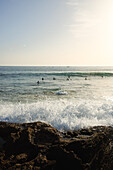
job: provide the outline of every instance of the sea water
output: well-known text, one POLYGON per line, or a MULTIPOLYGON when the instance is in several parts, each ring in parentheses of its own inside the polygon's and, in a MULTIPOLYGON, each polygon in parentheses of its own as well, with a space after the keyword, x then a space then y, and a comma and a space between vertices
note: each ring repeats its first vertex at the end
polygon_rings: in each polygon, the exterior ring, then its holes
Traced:
POLYGON ((48 123, 59 130, 72 130, 86 127, 102 125, 109 126, 113 126, 113 67, 88 67, 66 66, 39 66, 35 67, 13 66, 0 66, 0 121, 13 122, 19 122, 19 123, 40 121, 48 123))

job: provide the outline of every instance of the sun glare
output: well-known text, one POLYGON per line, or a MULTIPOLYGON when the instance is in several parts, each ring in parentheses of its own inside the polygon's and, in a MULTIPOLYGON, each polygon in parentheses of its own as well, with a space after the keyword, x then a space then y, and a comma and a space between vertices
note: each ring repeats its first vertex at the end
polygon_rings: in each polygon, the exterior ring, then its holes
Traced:
POLYGON ((113 10, 109 12, 108 19, 108 31, 111 38, 113 39, 113 10))
POLYGON ((113 7, 110 7, 108 12, 107 21, 107 46, 109 50, 109 53, 113 54, 113 47, 112 49, 113 43, 113 7))

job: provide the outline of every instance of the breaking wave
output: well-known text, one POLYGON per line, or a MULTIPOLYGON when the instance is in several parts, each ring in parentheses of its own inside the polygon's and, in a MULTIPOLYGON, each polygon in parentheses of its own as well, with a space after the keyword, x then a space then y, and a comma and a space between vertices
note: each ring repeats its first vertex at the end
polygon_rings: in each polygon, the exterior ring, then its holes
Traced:
POLYGON ((17 104, 12 103, 8 104, 9 103, 0 103, 0 121, 13 122, 20 123, 24 123, 40 121, 48 123, 59 130, 71 130, 78 129, 86 127, 103 125, 105 126, 109 126, 107 125, 113 126, 113 108, 112 101, 97 102, 98 101, 86 101, 88 102, 82 101, 76 102, 72 101, 70 102, 66 100, 58 100, 56 101, 39 101, 36 103, 15 103, 17 104))
POLYGON ((30 73, 0 73, 0 76, 1 78, 14 77, 12 78, 17 77, 40 77, 55 76, 64 76, 69 77, 67 76, 77 77, 81 77, 92 76, 107 77, 113 77, 113 73, 107 72, 53 72, 37 73, 32 73, 28 72, 30 73))

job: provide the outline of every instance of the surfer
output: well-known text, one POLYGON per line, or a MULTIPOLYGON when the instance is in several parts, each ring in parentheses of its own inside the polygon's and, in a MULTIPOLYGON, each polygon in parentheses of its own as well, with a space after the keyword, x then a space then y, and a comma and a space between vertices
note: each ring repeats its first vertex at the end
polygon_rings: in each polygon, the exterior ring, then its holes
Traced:
POLYGON ((44 80, 44 78, 41 79, 44 80))
POLYGON ((37 85, 38 84, 41 82, 37 81, 37 85))
POLYGON ((54 78, 53 76, 53 80, 56 80, 55 76, 54 78))

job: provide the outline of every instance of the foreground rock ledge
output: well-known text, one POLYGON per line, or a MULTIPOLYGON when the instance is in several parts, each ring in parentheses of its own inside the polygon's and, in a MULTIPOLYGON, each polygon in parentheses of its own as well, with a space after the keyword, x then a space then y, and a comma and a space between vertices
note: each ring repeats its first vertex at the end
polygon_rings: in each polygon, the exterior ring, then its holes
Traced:
POLYGON ((14 169, 32 169, 41 170, 39 169, 46 170, 57 170, 61 169, 66 170, 101 170, 99 169, 106 170, 113 170, 113 127, 102 127, 104 126, 90 128, 88 129, 84 129, 76 131, 60 132, 56 129, 47 124, 40 122, 24 124, 19 124, 0 122, 0 168, 4 170, 5 169, 9 169, 13 170, 14 169))

